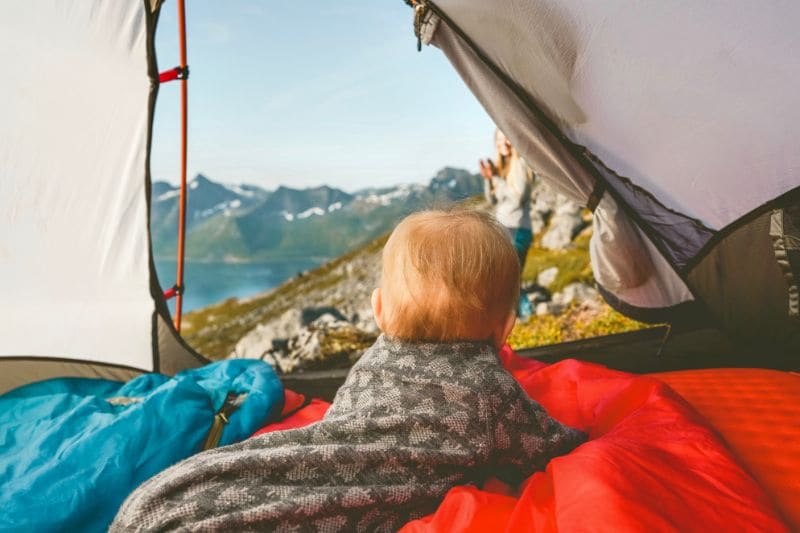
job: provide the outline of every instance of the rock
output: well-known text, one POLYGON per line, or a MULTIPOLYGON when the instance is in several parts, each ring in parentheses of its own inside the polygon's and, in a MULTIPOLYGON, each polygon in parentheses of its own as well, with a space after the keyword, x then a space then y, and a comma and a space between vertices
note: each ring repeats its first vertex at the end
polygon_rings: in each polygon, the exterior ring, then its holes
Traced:
POLYGON ((554 250, 561 249, 567 246, 586 224, 583 219, 581 207, 577 204, 559 195, 560 201, 549 223, 549 227, 540 242, 541 247, 554 250))
POLYGON ((541 179, 538 179, 532 188, 531 195, 532 215, 534 214, 542 219, 546 222, 559 205, 559 195, 545 182, 541 179))
POLYGON ((593 288, 585 284, 576 282, 568 285, 560 292, 553 294, 551 304, 562 306, 564 308, 572 303, 576 303, 580 304, 589 301, 597 300, 598 296, 598 292, 593 288))
POLYGON ((598 291, 595 289, 585 284, 576 282, 568 285, 562 290, 563 300, 561 302, 567 305, 573 302, 581 303, 586 301, 595 300, 598 298, 598 291))
POLYGON ((306 326, 323 316, 327 315, 331 317, 331 319, 340 321, 347 322, 347 318, 337 309, 331 306, 325 306, 321 307, 307 307, 302 309, 300 317, 300 323, 302 326, 306 326))
POLYGON ((541 286, 546 288, 553 284, 557 277, 560 270, 554 266, 541 271, 537 277, 537 284, 541 286))
POLYGON ((371 311, 362 310, 363 316, 355 312, 351 317, 372 326, 367 330, 356 326, 338 309, 332 306, 309 307, 300 310, 294 309, 285 312, 278 318, 266 324, 259 325, 239 341, 232 357, 242 357, 259 358, 273 366, 278 372, 287 373, 305 369, 349 367, 354 361, 377 338, 377 329, 372 320, 371 311))
POLYGON ((531 213, 531 230, 533 235, 537 235, 543 232, 547 225, 547 222, 544 216, 540 213, 536 211, 532 210, 531 213))
POLYGON ((322 338, 324 334, 323 330, 314 330, 308 329, 303 332, 289 341, 287 357, 283 359, 283 364, 282 368, 283 372, 293 372, 299 365, 320 359, 322 355, 322 338))
POLYGON ((524 294, 533 307, 537 306, 539 303, 546 302, 551 300, 551 296, 550 292, 546 289, 536 290, 524 294))
POLYGON ((376 337, 365 333, 348 323, 333 320, 326 314, 302 330, 300 334, 290 339, 283 345, 276 345, 274 349, 266 353, 261 359, 271 364, 279 371, 285 373, 295 372, 301 370, 331 368, 345 368, 351 366, 369 345, 373 343, 376 337))
POLYGON ((557 195, 547 184, 540 179, 538 179, 533 186, 531 194, 531 217, 532 231, 534 235, 538 235, 546 229, 548 222, 557 205, 557 195))
POLYGON ((537 316, 552 315, 557 315, 563 312, 566 306, 558 302, 552 302, 542 302, 537 304, 535 312, 537 316))
POLYGON ((521 292, 528 300, 534 309, 538 303, 549 301, 551 298, 551 294, 549 290, 536 282, 528 281, 521 284, 521 292))
POLYGON ((327 313, 314 320, 309 326, 313 329, 333 329, 347 325, 351 323, 345 319, 341 319, 338 317, 327 313))
POLYGON ((257 326, 238 341, 231 357, 238 358, 263 358, 264 354, 272 350, 274 342, 279 339, 288 339, 298 334, 301 327, 301 311, 297 309, 289 309, 277 319, 257 326))
POLYGON ((360 309, 352 315, 351 322, 357 328, 371 335, 378 335, 380 331, 374 319, 371 305, 369 305, 360 309))

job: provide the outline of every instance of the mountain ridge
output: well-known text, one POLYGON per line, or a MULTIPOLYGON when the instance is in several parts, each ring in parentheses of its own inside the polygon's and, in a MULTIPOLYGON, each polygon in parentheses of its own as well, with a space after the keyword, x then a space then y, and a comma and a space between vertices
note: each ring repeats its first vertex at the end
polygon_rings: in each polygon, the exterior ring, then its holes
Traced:
MULTIPOLYGON (((333 258, 382 234, 403 217, 419 209, 462 200, 480 193, 482 189, 481 177, 462 169, 444 167, 426 184, 402 184, 398 186, 359 190, 352 194, 328 185, 296 190, 283 184, 273 191, 246 184, 228 185, 215 182, 201 173, 188 183, 186 258, 191 261, 254 262, 290 257, 311 257, 333 258)), ((157 259, 174 259, 177 248, 178 187, 164 182, 155 182, 152 187, 151 224, 154 254, 157 259)))

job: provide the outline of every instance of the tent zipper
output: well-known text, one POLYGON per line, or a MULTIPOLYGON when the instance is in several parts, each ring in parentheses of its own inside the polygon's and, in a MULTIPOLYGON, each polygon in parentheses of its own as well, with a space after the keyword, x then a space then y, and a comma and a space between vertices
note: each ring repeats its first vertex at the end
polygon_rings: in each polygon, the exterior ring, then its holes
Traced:
POLYGON ((414 32, 417 39, 417 51, 421 53, 422 47, 422 28, 425 17, 428 11, 427 6, 423 0, 411 1, 414 9, 414 32))
POLYGON ((215 448, 219 445, 225 426, 229 423, 229 418, 241 403, 242 396, 232 392, 228 392, 225 400, 219 410, 215 413, 212 425, 207 435, 202 447, 203 451, 215 448))

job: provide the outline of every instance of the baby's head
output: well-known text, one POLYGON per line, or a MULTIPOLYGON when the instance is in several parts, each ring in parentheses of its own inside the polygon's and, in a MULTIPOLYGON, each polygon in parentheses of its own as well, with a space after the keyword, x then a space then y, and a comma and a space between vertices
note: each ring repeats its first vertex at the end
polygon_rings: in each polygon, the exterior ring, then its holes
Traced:
POLYGON ((408 340, 448 341, 465 340, 489 340, 499 347, 505 340, 513 326, 519 290, 519 262, 514 248, 505 231, 489 213, 459 208, 420 212, 407 217, 394 230, 384 248, 381 287, 374 291, 372 300, 374 315, 379 328, 390 337, 408 340))

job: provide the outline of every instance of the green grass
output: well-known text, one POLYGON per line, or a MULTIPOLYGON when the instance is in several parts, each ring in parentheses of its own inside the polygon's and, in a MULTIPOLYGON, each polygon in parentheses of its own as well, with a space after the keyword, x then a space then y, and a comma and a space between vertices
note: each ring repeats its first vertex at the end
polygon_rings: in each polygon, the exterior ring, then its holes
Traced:
MULTIPOLYGON (((516 349, 521 349, 642 329, 652 326, 627 318, 603 302, 598 310, 591 313, 577 305, 572 305, 559 315, 533 316, 523 323, 517 323, 509 339, 509 344, 516 349)), ((535 281, 541 272, 551 267, 558 267, 558 275, 548 290, 554 293, 575 282, 594 285, 595 281, 592 272, 589 255, 590 231, 584 231, 565 250, 549 250, 539 247, 538 237, 529 251, 522 277, 523 281, 535 281)))
POLYGON ((538 247, 538 238, 529 251, 522 275, 523 281, 535 281, 541 272, 552 267, 558 268, 558 274, 554 282, 549 288, 552 292, 558 292, 571 283, 578 282, 593 285, 594 281, 589 258, 588 246, 590 234, 582 234, 576 238, 570 246, 563 250, 549 250, 538 247))
POLYGON ((515 349, 521 349, 601 336, 647 328, 652 326, 635 321, 619 313, 603 302, 600 312, 590 318, 586 316, 585 311, 575 304, 559 315, 536 316, 529 318, 526 322, 516 324, 507 342, 515 349))

